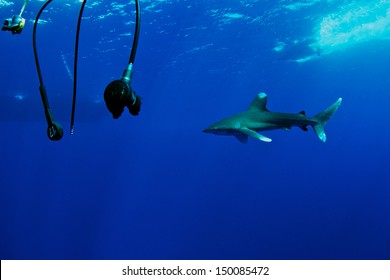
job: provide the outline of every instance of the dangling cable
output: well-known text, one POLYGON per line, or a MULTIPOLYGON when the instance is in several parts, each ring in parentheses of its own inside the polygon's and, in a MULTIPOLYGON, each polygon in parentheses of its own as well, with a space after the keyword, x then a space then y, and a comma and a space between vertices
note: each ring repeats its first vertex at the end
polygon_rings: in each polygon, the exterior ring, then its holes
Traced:
POLYGON ((38 13, 35 20, 33 28, 33 48, 34 54, 37 70, 38 75, 39 79, 40 85, 43 85, 43 80, 41 72, 39 60, 37 51, 36 42, 36 30, 40 15, 46 7, 46 6, 52 2, 52 0, 48 0, 41 8, 38 13))
POLYGON ((136 20, 135 31, 133 41, 131 54, 129 60, 129 64, 134 64, 138 43, 140 28, 140 17, 141 17, 140 13, 140 9, 139 0, 137 0, 135 1, 136 7, 136 20))
POLYGON ((28 2, 28 0, 24 0, 24 2, 22 6, 21 10, 19 14, 19 16, 23 16, 22 15, 28 2))
POLYGON ((84 7, 87 1, 88 0, 84 0, 81 6, 78 19, 76 34, 75 46, 74 59, 74 71, 73 88, 72 109, 71 115, 70 132, 72 134, 74 134, 74 122, 76 105, 76 101, 77 83, 77 74, 78 50, 79 40, 80 28, 84 7))
POLYGON ((41 14, 48 4, 52 3, 52 0, 48 0, 42 7, 39 11, 36 17, 33 28, 33 48, 36 65, 38 75, 40 84, 39 88, 43 105, 44 106, 45 114, 48 126, 47 130, 47 134, 50 140, 60 140, 63 135, 63 131, 61 125, 55 121, 50 109, 45 87, 43 81, 37 50, 36 43, 36 31, 39 20, 41 14))
POLYGON ((136 10, 136 19, 135 30, 131 52, 128 65, 124 72, 122 77, 121 79, 125 82, 129 84, 131 83, 132 74, 132 70, 135 58, 138 45, 139 34, 140 30, 140 20, 141 20, 139 0, 135 0, 136 10))

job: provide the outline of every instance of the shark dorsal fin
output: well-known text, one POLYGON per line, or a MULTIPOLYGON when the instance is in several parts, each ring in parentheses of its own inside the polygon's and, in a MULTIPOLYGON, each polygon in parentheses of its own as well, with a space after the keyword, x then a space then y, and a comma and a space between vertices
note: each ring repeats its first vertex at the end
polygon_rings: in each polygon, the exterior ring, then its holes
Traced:
POLYGON ((248 110, 249 111, 255 110, 259 111, 268 111, 266 107, 267 103, 267 95, 264 93, 259 93, 252 102, 249 107, 248 110))

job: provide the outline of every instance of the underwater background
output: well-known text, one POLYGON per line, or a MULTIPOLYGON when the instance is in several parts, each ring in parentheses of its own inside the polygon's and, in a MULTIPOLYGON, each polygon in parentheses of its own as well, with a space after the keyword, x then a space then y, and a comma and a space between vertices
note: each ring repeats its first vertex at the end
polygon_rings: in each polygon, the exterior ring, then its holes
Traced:
MULTIPOLYGON (((43 76, 53 113, 64 129, 64 139, 55 143, 48 139, 32 47, 32 30, 35 16, 44 2, 31 0, 25 10, 26 25, 21 35, 0 32, 1 75, 0 80, 0 259, 390 259, 390 118, 388 113, 390 104, 390 1, 250 0, 141 0, 141 31, 131 87, 143 98, 140 116, 134 117, 126 111, 115 121, 106 108, 103 98, 104 89, 112 80, 119 79, 126 67, 134 34, 135 12, 133 1, 87 1, 82 22, 79 53, 78 95, 74 135, 69 134, 73 76, 73 56, 75 32, 80 1, 54 1, 42 15, 37 30, 38 50, 43 76), (326 126, 327 143, 321 142, 310 127, 307 133, 298 128, 263 132, 274 141, 267 144, 252 138, 244 145, 232 137, 205 134, 201 131, 213 122, 245 110, 258 92, 267 92, 269 111, 298 113, 303 110, 312 117, 342 97, 344 102, 326 126)), ((0 21, 19 13, 22 1, 0 0, 0 21)))

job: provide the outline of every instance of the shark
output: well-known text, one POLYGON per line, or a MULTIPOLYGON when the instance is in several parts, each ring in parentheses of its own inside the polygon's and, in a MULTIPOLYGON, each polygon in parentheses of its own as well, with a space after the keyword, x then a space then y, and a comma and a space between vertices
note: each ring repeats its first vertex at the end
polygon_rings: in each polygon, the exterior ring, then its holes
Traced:
POLYGON ((203 132, 212 134, 233 136, 243 143, 247 143, 249 136, 265 142, 271 142, 271 139, 258 132, 278 129, 289 130, 295 126, 300 128, 304 131, 308 131, 308 126, 312 127, 318 137, 322 142, 326 142, 326 134, 324 128, 325 125, 341 105, 342 98, 340 98, 328 108, 310 118, 306 114, 304 110, 296 114, 290 113, 271 112, 267 108, 267 95, 261 91, 254 99, 246 111, 230 116, 219 121, 207 127, 203 132))

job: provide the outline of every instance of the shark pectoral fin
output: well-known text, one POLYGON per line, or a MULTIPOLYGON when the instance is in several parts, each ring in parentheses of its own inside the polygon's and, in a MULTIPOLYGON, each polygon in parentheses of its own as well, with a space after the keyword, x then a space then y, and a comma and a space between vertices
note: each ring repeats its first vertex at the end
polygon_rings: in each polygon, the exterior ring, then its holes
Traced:
POLYGON ((242 133, 257 139, 266 142, 270 142, 273 140, 260 134, 253 130, 246 128, 241 128, 238 130, 242 133))
POLYGON ((307 125, 304 125, 300 127, 303 131, 308 131, 307 125))
POLYGON ((248 135, 246 134, 238 134, 234 135, 241 143, 245 143, 246 144, 248 140, 248 135))

